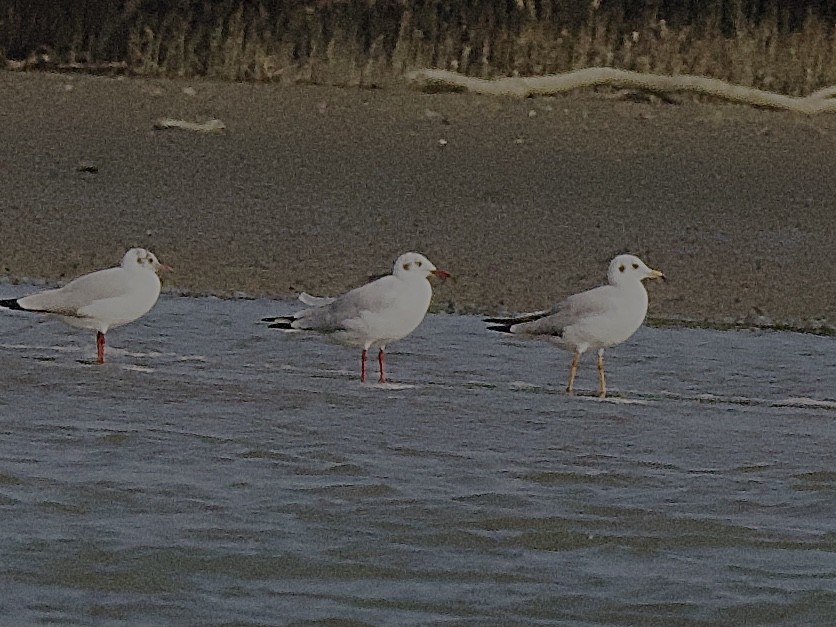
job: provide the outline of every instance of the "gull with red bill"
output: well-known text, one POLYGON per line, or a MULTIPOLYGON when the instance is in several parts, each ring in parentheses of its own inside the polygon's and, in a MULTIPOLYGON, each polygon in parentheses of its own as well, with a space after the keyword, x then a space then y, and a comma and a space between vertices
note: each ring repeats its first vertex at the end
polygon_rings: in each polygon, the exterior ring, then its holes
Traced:
POLYGON ((378 347, 379 383, 385 383, 384 361, 385 347, 392 342, 404 338, 415 330, 423 320, 430 304, 432 291, 428 278, 432 275, 445 280, 451 274, 438 268, 420 253, 409 252, 401 255, 395 262, 391 273, 337 297, 314 297, 304 293, 298 299, 311 307, 291 315, 266 318, 262 321, 271 322, 270 327, 285 330, 306 330, 321 333, 344 345, 362 348, 361 359, 361 383, 366 381, 366 355, 370 348, 378 347))
POLYGON ((152 309, 159 297, 161 285, 157 272, 172 270, 169 266, 162 265, 153 253, 141 248, 131 248, 123 257, 120 266, 98 271, 76 278, 62 287, 17 298, 0 300, 0 306, 12 310, 18 310, 50 315, 73 327, 95 330, 97 338, 97 363, 104 363, 105 335, 109 329, 135 321, 152 309))

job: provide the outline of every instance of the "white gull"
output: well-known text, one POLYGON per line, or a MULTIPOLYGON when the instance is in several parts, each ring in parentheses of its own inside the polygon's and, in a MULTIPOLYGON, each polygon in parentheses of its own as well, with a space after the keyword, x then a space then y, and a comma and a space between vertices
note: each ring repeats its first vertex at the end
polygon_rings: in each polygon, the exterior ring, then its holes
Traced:
POLYGON ((143 248, 132 248, 124 255, 120 266, 98 271, 78 277, 60 288, 37 293, 19 298, 0 300, 0 307, 51 315, 74 327, 95 330, 97 337, 97 363, 104 363, 105 335, 109 329, 132 322, 144 315, 154 306, 159 297, 161 286, 157 271, 171 269, 160 263, 155 255, 143 248))
POLYGON ((361 382, 365 382, 367 351, 378 346, 379 382, 383 384, 386 380, 384 369, 384 352, 387 345, 412 333, 424 319, 432 297, 432 289, 427 277, 434 275, 443 279, 450 276, 448 272, 437 268, 424 255, 411 252, 400 255, 395 262, 391 273, 335 298, 311 296, 303 292, 298 299, 311 307, 289 316, 265 318, 264 322, 271 322, 270 327, 286 330, 307 330, 327 335, 342 344, 361 348, 361 382))
POLYGON ((645 318, 648 305, 648 296, 642 281, 649 278, 664 278, 663 273, 649 268, 638 257, 631 255, 619 255, 612 260, 609 266, 608 277, 609 284, 570 296, 550 309, 526 314, 511 318, 489 318, 484 321, 492 324, 489 329, 525 337, 544 339, 574 353, 568 378, 567 393, 572 393, 575 376, 582 354, 590 349, 597 349, 598 357, 597 361, 600 398, 606 397, 606 384, 603 359, 604 349, 624 342, 638 330, 645 318))

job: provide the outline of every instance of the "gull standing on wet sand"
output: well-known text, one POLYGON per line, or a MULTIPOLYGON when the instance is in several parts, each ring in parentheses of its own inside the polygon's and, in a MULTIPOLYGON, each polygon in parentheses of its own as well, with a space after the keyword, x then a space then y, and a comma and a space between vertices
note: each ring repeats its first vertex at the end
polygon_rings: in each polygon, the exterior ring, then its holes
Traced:
POLYGON ((120 266, 94 272, 77 278, 60 288, 46 291, 15 299, 0 300, 0 307, 51 315, 74 327, 95 330, 97 335, 97 363, 104 363, 105 335, 109 329, 132 322, 146 314, 157 302, 162 287, 157 272, 172 269, 160 263, 155 255, 143 248, 132 248, 124 255, 120 266))
POLYGON ((431 274, 443 279, 450 276, 449 272, 436 268, 424 255, 410 252, 401 255, 395 262, 392 273, 350 291, 336 298, 324 297, 314 297, 304 293, 298 299, 311 307, 287 316, 264 318, 263 321, 272 323, 269 327, 287 330, 310 330, 330 336, 338 342, 349 346, 362 347, 361 360, 361 383, 366 381, 366 361, 368 349, 378 346, 379 382, 385 384, 384 361, 385 346, 408 335, 417 328, 424 318, 431 300, 432 289, 428 279, 431 274))
POLYGON ((590 349, 597 349, 598 355, 597 359, 599 391, 600 398, 606 397, 606 385, 603 358, 604 349, 622 343, 632 336, 643 323, 648 308, 648 296, 642 281, 651 278, 665 278, 662 272, 650 269, 639 258, 632 255, 619 255, 610 262, 608 274, 609 284, 570 296, 549 310, 535 312, 512 318, 489 318, 484 321, 493 324, 488 329, 525 337, 544 339, 574 353, 569 373, 567 392, 572 393, 575 376, 582 354, 590 349))

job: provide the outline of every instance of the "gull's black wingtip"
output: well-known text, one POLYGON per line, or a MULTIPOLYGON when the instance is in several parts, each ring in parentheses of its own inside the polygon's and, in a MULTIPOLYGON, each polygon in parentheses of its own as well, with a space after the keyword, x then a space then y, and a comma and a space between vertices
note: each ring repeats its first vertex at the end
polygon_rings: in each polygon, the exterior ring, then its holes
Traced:
POLYGON ((500 324, 492 324, 486 328, 487 330, 505 333, 511 333, 511 328, 513 325, 513 323, 508 323, 500 319, 487 319, 483 322, 492 323, 502 323, 500 324))
POLYGON ((0 307, 6 308, 12 310, 23 310, 25 309, 19 305, 18 299, 0 299, 0 307))
POLYGON ((288 330, 292 329, 292 324, 294 321, 294 319, 286 316, 272 316, 270 317, 266 317, 261 319, 262 322, 269 323, 267 328, 272 328, 288 330))

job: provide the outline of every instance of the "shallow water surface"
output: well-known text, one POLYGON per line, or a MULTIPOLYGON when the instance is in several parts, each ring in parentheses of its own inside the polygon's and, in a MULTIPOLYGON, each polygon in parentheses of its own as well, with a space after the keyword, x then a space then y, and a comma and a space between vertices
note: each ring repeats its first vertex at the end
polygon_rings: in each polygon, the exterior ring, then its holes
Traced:
MULTIPOLYGON (((644 328, 628 343, 606 353, 612 398, 602 401, 589 394, 569 397, 562 391, 570 356, 548 345, 491 335, 477 317, 430 315, 414 335, 391 347, 387 364, 391 385, 359 384, 359 353, 309 336, 271 331, 259 319, 296 308, 289 302, 164 297, 147 318, 108 334, 108 364, 96 366, 94 336, 25 314, 0 314, 0 553, 2 560, 1 624, 274 625, 278 624, 461 625, 832 625, 836 619, 836 397, 836 340, 797 334, 644 328)), ((586 356, 576 385, 591 392, 596 384, 594 358, 586 356)), ((26 293, 23 287, 4 286, 3 297, 26 293)))

